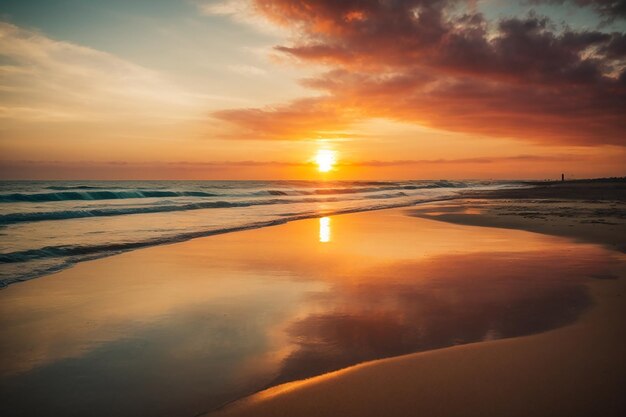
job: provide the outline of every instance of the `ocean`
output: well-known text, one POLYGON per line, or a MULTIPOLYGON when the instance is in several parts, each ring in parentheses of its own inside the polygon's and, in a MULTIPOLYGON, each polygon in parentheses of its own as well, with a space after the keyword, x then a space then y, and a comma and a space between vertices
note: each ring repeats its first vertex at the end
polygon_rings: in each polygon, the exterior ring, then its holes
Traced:
POLYGON ((519 187, 520 183, 508 181, 440 181, 139 181, 0 181, 0 286, 43 276, 72 266, 79 262, 145 247, 176 242, 209 235, 274 225, 298 219, 344 213, 414 205, 423 202, 452 198, 465 189, 480 190, 519 187))

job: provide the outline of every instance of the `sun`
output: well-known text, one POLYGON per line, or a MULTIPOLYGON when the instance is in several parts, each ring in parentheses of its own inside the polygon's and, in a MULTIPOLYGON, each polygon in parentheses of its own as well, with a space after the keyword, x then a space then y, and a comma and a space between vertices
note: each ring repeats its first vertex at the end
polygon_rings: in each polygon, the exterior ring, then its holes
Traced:
POLYGON ((331 171, 333 167, 336 163, 336 152, 329 150, 319 150, 315 157, 315 162, 317 166, 318 171, 323 172, 327 172, 331 171))

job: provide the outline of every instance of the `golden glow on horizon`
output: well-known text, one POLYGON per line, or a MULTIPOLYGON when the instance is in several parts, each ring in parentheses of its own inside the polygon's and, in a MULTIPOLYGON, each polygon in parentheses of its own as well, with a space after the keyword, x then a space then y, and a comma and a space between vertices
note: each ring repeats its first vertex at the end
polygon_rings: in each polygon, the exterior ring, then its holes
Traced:
POLYGON ((327 243, 331 241, 331 232, 330 217, 323 217, 319 218, 319 239, 320 243, 327 243))
POLYGON ((329 172, 333 167, 336 163, 336 152, 334 151, 322 149, 318 151, 315 157, 315 162, 318 167, 318 171, 323 172, 329 172))
MULTIPOLYGON (((238 60, 239 55, 215 55, 210 70, 203 67, 207 55, 215 52, 210 34, 238 30, 227 25, 206 25, 208 43, 194 42, 199 28, 181 28, 172 39, 187 39, 183 55, 190 58, 175 69, 160 66, 160 52, 182 47, 168 38, 147 37, 149 44, 135 42, 118 57, 114 41, 105 51, 92 44, 59 39, 44 29, 17 25, 0 18, 0 53, 12 66, 2 74, 2 85, 11 85, 11 94, 0 95, 1 136, 0 175, 3 179, 194 180, 398 180, 422 178, 531 179, 558 179, 562 171, 578 178, 626 176, 626 148, 607 123, 607 115, 597 115, 605 128, 601 133, 572 128, 577 119, 558 114, 560 106, 534 110, 528 124, 518 122, 528 116, 526 110, 498 108, 491 97, 464 95, 452 87, 432 90, 426 86, 457 77, 448 67, 423 69, 434 77, 425 83, 408 83, 399 91, 393 83, 381 83, 376 93, 358 84, 359 74, 375 79, 405 71, 404 63, 395 61, 381 70, 364 65, 376 56, 365 54, 337 81, 315 70, 327 57, 330 70, 344 67, 340 56, 335 59, 324 51, 302 60, 302 65, 277 65, 272 59, 238 60), (473 118, 454 113, 456 104, 471 101, 473 118), (398 106, 385 106, 384 100, 399 93, 398 106), (310 77, 312 83, 297 84, 294 80, 310 77), (441 104, 434 108, 419 98, 441 104), (60 97, 58 91, 71 92, 60 97)), ((279 25, 266 20, 265 9, 257 10, 265 28, 281 28, 261 41, 264 45, 288 45, 292 29, 306 37, 308 28, 289 28, 288 2, 275 2, 286 20, 279 25)), ((224 50, 232 51, 256 45, 258 33, 225 38, 224 50)), ((471 71, 466 82, 504 82, 500 75, 471 71)), ((364 18, 360 11, 348 11, 344 19, 355 24, 364 18)), ((343 32, 328 34, 328 42, 343 40, 343 32)), ((318 5, 301 12, 315 16, 318 5)), ((230 19, 230 14, 219 15, 215 19, 230 19)), ((379 51, 383 63, 388 51, 379 51)), ((128 30, 136 27, 128 21, 128 30)))

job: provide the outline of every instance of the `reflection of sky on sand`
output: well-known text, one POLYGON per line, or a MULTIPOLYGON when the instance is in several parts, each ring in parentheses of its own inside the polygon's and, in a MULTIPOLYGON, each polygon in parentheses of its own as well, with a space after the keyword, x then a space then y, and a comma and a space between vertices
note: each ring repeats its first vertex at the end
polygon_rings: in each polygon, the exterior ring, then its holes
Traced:
POLYGON ((225 235, 134 252, 81 265, 63 273, 14 286, 0 292, 0 400, 35 414, 41 410, 62 412, 69 403, 76 410, 89 410, 89 415, 111 415, 110 404, 115 404, 115 415, 134 415, 140 410, 150 415, 192 415, 267 385, 309 376, 367 360, 492 338, 517 336, 550 329, 574 321, 590 302, 583 280, 590 275, 608 276, 616 262, 613 254, 595 246, 576 244, 561 239, 511 230, 465 227, 406 217, 399 210, 310 220, 253 231, 225 235), (330 238, 332 221, 332 245, 319 244, 330 238))

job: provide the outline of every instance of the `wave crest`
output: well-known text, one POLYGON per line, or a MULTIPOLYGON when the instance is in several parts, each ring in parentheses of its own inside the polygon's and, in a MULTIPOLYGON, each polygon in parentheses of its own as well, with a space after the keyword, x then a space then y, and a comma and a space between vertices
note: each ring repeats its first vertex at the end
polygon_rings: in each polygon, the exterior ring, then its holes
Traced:
POLYGON ((0 195, 0 203, 27 202, 43 202, 87 200, 109 200, 122 199, 145 198, 178 197, 214 197, 218 195, 216 194, 199 191, 176 191, 154 190, 107 191, 66 191, 51 193, 22 193, 4 194, 0 195))

